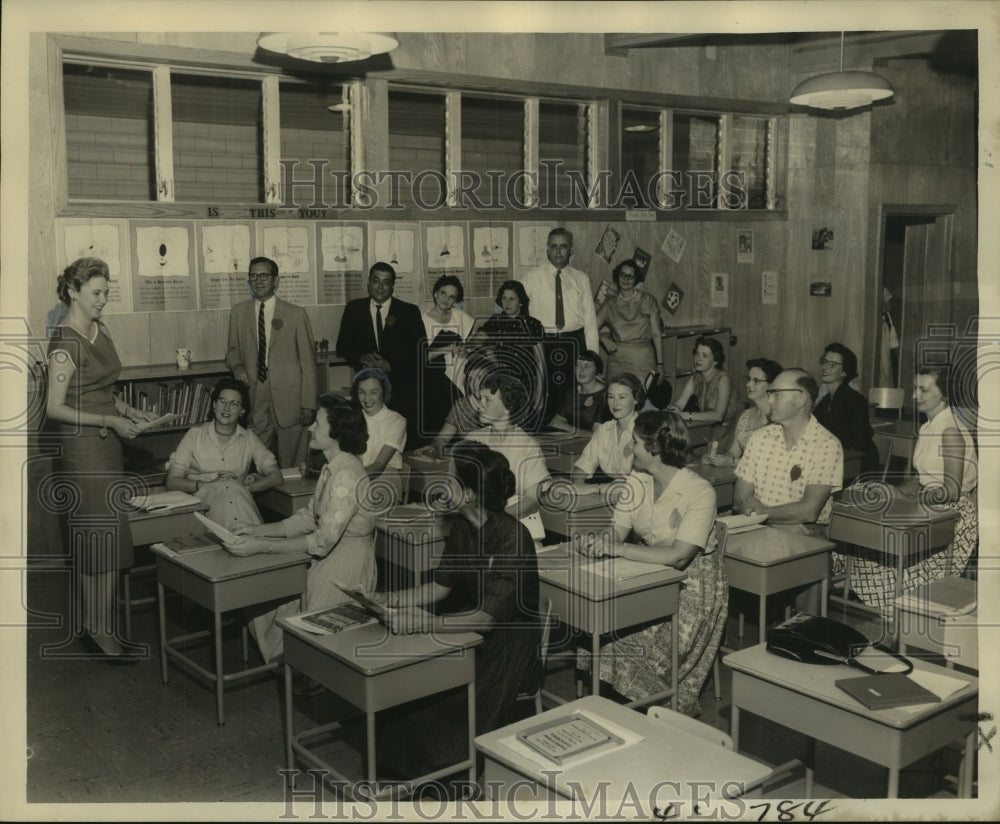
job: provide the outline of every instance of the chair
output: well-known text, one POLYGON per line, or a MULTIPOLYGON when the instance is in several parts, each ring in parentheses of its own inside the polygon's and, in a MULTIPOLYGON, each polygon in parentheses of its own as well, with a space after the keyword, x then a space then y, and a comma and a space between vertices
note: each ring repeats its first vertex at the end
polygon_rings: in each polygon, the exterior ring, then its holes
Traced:
POLYGON ((882 409, 887 409, 896 410, 898 419, 902 419, 902 409, 905 399, 905 389, 896 387, 872 387, 869 391, 868 400, 870 405, 873 405, 877 410, 882 409))
POLYGON ((550 639, 552 622, 552 600, 546 597, 541 604, 544 621, 542 628, 542 635, 540 643, 540 656, 542 667, 542 674, 536 689, 531 692, 523 692, 517 695, 516 701, 534 700, 535 714, 541 714, 543 710, 542 703, 542 690, 544 685, 545 671, 548 655, 548 648, 550 639))
POLYGON ((878 453, 879 464, 883 467, 882 472, 882 480, 884 483, 888 475, 889 468, 893 452, 893 440, 876 432, 873 436, 873 441, 878 453))

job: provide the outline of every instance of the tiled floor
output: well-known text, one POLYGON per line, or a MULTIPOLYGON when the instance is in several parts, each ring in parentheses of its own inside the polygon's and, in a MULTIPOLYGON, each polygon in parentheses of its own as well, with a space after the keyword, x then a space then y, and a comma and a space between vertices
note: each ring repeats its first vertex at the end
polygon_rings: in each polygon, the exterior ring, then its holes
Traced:
MULTIPOLYGON (((28 802, 74 802, 283 801, 283 721, 281 681, 271 673, 225 690, 226 726, 216 726, 214 691, 202 681, 171 666, 169 684, 161 683, 154 610, 145 607, 134 615, 134 638, 150 645, 149 657, 134 666, 114 666, 86 660, 56 660, 42 656, 42 645, 59 643, 65 633, 56 627, 38 627, 28 630, 27 680, 28 802)), ((884 791, 885 771, 869 763, 821 744, 817 746, 816 795, 820 797, 877 797, 884 791)), ((740 740, 745 753, 775 766, 801 754, 804 740, 795 733, 745 713, 740 740)), ((953 753, 947 750, 904 771, 901 796, 954 798, 953 790, 937 777, 955 770, 953 753)), ((28 577, 29 602, 36 615, 64 613, 66 600, 66 575, 31 572, 28 577)), ((296 729, 352 715, 351 708, 327 693, 296 700, 296 729)), ((325 753, 345 774, 360 776, 361 730, 356 722, 348 722, 345 739, 325 753)), ((729 730, 729 676, 722 666, 722 702, 714 701, 710 681, 702 693, 702 721, 729 730)), ((171 634, 207 623, 208 613, 186 610, 179 599, 170 599, 168 613, 171 634)), ((792 798, 802 795, 802 770, 765 788, 765 797, 792 798)), ((576 696, 573 670, 565 668, 550 675, 546 688, 567 699, 576 696)), ((227 669, 239 667, 239 642, 235 624, 227 627, 227 669)), ((749 603, 746 644, 757 643, 751 619, 757 612, 749 603)), ((737 647, 735 616, 730 616, 729 644, 737 647)), ((83 652, 78 642, 71 649, 83 652)))

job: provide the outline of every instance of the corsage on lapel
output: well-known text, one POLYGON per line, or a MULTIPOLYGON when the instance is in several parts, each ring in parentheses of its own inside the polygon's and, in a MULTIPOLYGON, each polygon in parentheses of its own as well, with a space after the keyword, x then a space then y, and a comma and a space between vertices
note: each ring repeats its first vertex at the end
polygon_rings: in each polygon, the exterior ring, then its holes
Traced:
POLYGON ((802 475, 802 468, 798 465, 794 465, 791 469, 790 473, 791 481, 797 481, 802 475))
POLYGON ((392 315, 387 315, 385 322, 385 326, 388 327, 395 325, 396 321, 396 316, 392 315))
POLYGON ((271 325, 273 330, 280 330, 283 326, 283 320, 277 316, 272 319, 271 325))

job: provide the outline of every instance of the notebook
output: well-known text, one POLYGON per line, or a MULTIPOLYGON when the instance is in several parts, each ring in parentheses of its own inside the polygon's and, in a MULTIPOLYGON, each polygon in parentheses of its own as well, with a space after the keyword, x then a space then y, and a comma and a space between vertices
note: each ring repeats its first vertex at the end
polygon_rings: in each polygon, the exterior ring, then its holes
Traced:
POLYGON ((940 702, 940 698, 934 693, 912 680, 906 675, 899 673, 887 673, 883 674, 842 679, 835 682, 838 687, 872 710, 878 710, 910 705, 940 702))

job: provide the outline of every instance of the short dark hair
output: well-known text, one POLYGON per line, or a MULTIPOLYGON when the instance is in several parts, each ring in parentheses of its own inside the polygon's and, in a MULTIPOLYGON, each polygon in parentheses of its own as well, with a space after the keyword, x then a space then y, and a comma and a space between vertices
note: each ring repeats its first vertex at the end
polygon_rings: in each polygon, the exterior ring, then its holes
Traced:
POLYGON ((590 362, 596 366, 596 370, 598 374, 602 374, 604 367, 603 360, 599 354, 593 350, 588 349, 578 355, 577 360, 590 362))
POLYGON ((438 277, 433 286, 432 295, 445 286, 454 286, 457 290, 457 302, 464 302, 464 288, 458 277, 446 274, 438 277))
POLYGON ((76 260, 64 269, 63 273, 57 278, 57 296, 62 303, 68 306, 71 301, 69 293, 70 288, 78 292, 82 289, 83 285, 94 277, 102 277, 110 281, 109 269, 108 264, 101 259, 94 257, 83 257, 76 260))
POLYGON ((378 271, 385 272, 392 275, 393 281, 396 279, 396 271, 389 263, 378 261, 371 266, 369 272, 369 278, 378 271))
POLYGON ((516 479, 505 456, 481 443, 467 440, 460 440, 451 449, 451 457, 454 462, 455 474, 464 488, 473 490, 484 509, 490 512, 499 513, 504 512, 508 500, 516 491, 516 479))
POLYGON ((689 440, 688 430, 680 415, 669 410, 641 412, 636 418, 633 429, 634 434, 643 444, 647 451, 654 455, 658 455, 663 464, 681 469, 687 464, 689 440))
POLYGON ((573 247, 573 234, 567 229, 563 227, 557 227, 548 232, 547 241, 551 239, 553 236, 560 235, 566 236, 570 247, 573 247))
POLYGON ((949 406, 952 396, 952 381, 951 370, 948 365, 939 365, 935 366, 928 365, 917 368, 916 375, 929 375, 934 378, 934 382, 938 389, 949 406))
POLYGON ((367 449, 368 435, 367 425, 364 414, 359 408, 349 404, 342 404, 327 396, 321 396, 319 400, 321 409, 326 411, 330 438, 335 440, 342 451, 356 455, 363 455, 367 449))
POLYGON ((212 391, 210 398, 211 402, 207 416, 207 421, 213 421, 215 417, 214 406, 224 390, 233 390, 239 393, 242 406, 242 413, 237 422, 243 427, 247 426, 251 410, 251 403, 248 385, 231 377, 224 377, 218 381, 212 391))
POLYGON ((266 263, 270 266, 273 277, 278 277, 279 273, 279 267, 275 261, 265 256, 258 256, 251 259, 248 265, 248 271, 255 264, 262 263, 266 263))
POLYGON ((846 346, 838 342, 832 342, 825 347, 824 354, 832 352, 841 356, 846 379, 849 381, 857 377, 858 373, 858 362, 857 357, 853 351, 846 346))
POLYGON ((692 350, 694 354, 699 346, 704 346, 712 352, 713 359, 717 368, 721 369, 725 363, 726 357, 725 351, 723 346, 719 341, 714 338, 706 336, 701 336, 696 341, 692 350))
POLYGON ((380 384, 383 391, 383 403, 388 405, 391 400, 392 392, 391 382, 388 376, 383 370, 376 368, 365 368, 356 373, 353 379, 351 390, 352 400, 357 404, 357 389, 360 383, 367 379, 376 379, 380 384))
POLYGON ((503 292, 509 290, 515 292, 521 304, 521 308, 520 315, 524 317, 530 316, 530 300, 522 283, 516 280, 507 280, 502 283, 498 290, 495 301, 497 306, 502 307, 502 298, 503 292))
POLYGON ((635 275, 635 284, 644 283, 645 275, 634 259, 626 259, 617 264, 612 273, 612 278, 615 284, 618 286, 622 268, 626 266, 633 268, 635 275))
POLYGON ((748 371, 753 368, 757 368, 764 372, 768 383, 772 382, 782 370, 782 366, 775 361, 765 358, 757 358, 746 361, 746 367, 748 371))
POLYGON ((796 386, 804 390, 810 397, 814 405, 818 396, 819 388, 818 384, 813 375, 806 370, 800 367, 790 367, 781 371, 786 372, 795 373, 796 379, 796 386))
POLYGON ((636 403, 636 407, 640 408, 645 404, 646 398, 646 393, 642 382, 634 375, 630 373, 621 373, 614 378, 607 382, 609 387, 614 384, 620 384, 626 386, 631 392, 636 403))
POLYGON ((524 413, 528 398, 526 390, 521 381, 510 375, 501 373, 489 375, 482 383, 482 389, 495 393, 499 392, 503 405, 513 419, 520 416, 524 413))

